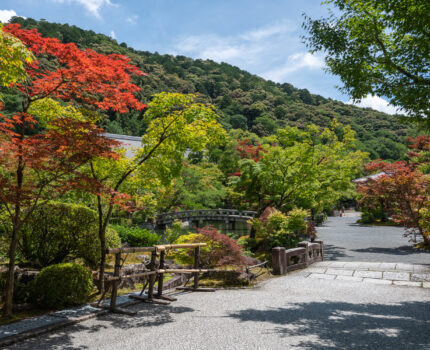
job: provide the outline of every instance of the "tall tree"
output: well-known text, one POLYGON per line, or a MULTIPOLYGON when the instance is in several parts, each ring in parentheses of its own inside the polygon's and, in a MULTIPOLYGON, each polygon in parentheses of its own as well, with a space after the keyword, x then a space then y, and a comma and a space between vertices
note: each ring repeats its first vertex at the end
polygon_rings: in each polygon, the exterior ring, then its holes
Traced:
POLYGON ((111 191, 96 193, 99 222, 99 234, 101 245, 101 259, 99 279, 100 291, 104 291, 104 274, 106 254, 105 235, 115 205, 123 203, 127 198, 126 193, 129 180, 134 179, 141 183, 157 181, 165 185, 170 183, 171 179, 179 175, 183 165, 184 154, 189 150, 196 152, 204 150, 207 145, 218 143, 223 140, 225 132, 217 121, 218 117, 212 107, 196 102, 196 95, 187 95, 175 93, 160 93, 153 98, 144 116, 148 126, 146 132, 142 137, 142 147, 137 149, 133 158, 129 159, 123 157, 121 161, 99 158, 91 163, 91 174, 96 181, 102 184, 111 191))
POLYGON ((46 66, 42 60, 24 61, 27 78, 22 82, 13 84, 10 88, 18 92, 22 100, 21 110, 9 118, 1 114, 0 125, 1 129, 0 142, 1 155, 0 160, 0 203, 9 216, 11 221, 8 277, 7 275, 4 315, 11 317, 16 245, 22 227, 40 201, 50 199, 57 193, 63 193, 73 186, 80 184, 84 178, 77 170, 95 156, 113 157, 111 149, 114 142, 106 140, 92 121, 73 107, 67 109, 60 104, 46 98, 55 98, 65 101, 78 102, 101 109, 112 109, 118 112, 126 112, 130 108, 142 109, 145 107, 133 95, 139 88, 131 83, 131 74, 143 74, 135 67, 129 64, 127 58, 117 55, 105 56, 90 50, 83 51, 78 49, 75 44, 63 44, 56 39, 44 38, 35 30, 22 30, 18 24, 10 24, 4 27, 7 33, 21 41, 23 45, 36 56, 50 57, 56 64, 46 66), (35 134, 32 130, 37 126, 42 132, 35 134), (44 109, 47 105, 51 108, 49 113, 44 109))
POLYGON ((430 2, 426 0, 405 0, 399 1, 383 0, 329 0, 324 3, 336 6, 336 14, 332 13, 329 18, 314 20, 306 16, 303 26, 310 34, 304 39, 312 52, 323 51, 326 55, 325 61, 330 72, 340 77, 344 85, 343 90, 351 95, 353 99, 359 100, 369 94, 388 98, 391 104, 403 109, 413 120, 421 122, 430 130, 430 2))

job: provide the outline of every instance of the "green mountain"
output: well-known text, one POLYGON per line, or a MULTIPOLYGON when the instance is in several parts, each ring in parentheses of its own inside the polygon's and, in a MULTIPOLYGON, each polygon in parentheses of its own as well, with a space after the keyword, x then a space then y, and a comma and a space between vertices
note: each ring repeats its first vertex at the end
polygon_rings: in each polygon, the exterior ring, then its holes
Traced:
MULTIPOLYGON (((269 81, 226 63, 217 63, 211 60, 192 59, 184 56, 174 56, 135 50, 104 35, 65 24, 50 23, 44 20, 39 21, 29 18, 25 19, 16 17, 11 22, 19 23, 25 28, 35 28, 45 36, 57 38, 66 43, 73 42, 82 48, 90 48, 105 54, 117 53, 129 56, 134 64, 149 75, 137 78, 135 83, 142 88, 139 98, 144 102, 149 102, 153 94, 163 91, 189 93, 199 93, 203 101, 214 104, 222 117, 221 122, 227 130, 232 128, 248 130, 262 137, 271 134, 278 128, 287 125, 302 127, 310 122, 325 127, 336 117, 341 124, 349 124, 357 133, 359 148, 370 153, 371 158, 394 159, 401 159, 407 150, 405 139, 407 135, 415 135, 416 131, 406 124, 400 123, 399 118, 367 108, 363 109, 317 95, 312 94, 306 89, 298 89, 288 83, 280 84, 269 81)), ((103 125, 108 132, 133 135, 138 135, 144 132, 143 112, 133 112, 126 116, 108 112, 103 125)))

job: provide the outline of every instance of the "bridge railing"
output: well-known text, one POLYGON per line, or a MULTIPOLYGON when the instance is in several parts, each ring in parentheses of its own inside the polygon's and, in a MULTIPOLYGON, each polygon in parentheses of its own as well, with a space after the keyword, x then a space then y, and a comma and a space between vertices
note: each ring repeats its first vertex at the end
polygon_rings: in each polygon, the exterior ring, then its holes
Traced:
POLYGON ((175 219, 189 219, 207 217, 222 217, 251 218, 256 217, 257 213, 253 211, 241 211, 234 209, 203 209, 201 210, 189 210, 177 212, 171 212, 159 214, 157 217, 157 221, 161 222, 172 221, 175 219))

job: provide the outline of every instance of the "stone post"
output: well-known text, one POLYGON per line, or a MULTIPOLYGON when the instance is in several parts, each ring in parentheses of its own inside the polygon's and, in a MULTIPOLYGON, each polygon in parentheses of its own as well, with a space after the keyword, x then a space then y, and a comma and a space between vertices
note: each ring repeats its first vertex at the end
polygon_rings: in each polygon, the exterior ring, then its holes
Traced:
POLYGON ((306 249, 306 253, 305 258, 306 267, 310 265, 312 263, 312 259, 309 255, 310 250, 309 247, 309 243, 305 241, 303 241, 298 243, 298 247, 301 247, 306 249))
POLYGON ((272 255, 273 273, 276 275, 282 275, 286 273, 287 271, 286 250, 284 247, 276 247, 272 249, 272 255))
POLYGON ((324 259, 324 245, 322 240, 316 240, 313 242, 318 243, 319 243, 321 248, 321 257, 323 261, 324 259))

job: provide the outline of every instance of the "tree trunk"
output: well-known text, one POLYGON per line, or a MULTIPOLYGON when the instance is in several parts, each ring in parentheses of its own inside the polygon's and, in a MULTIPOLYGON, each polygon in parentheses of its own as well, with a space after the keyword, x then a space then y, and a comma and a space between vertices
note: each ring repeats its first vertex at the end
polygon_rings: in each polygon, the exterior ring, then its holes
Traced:
POLYGON ((100 293, 104 293, 105 288, 104 281, 104 277, 106 258, 106 243, 105 234, 106 228, 103 226, 99 232, 100 245, 101 253, 100 267, 99 274, 99 291, 100 293))
POLYGON ((3 316, 8 318, 12 316, 13 306, 13 299, 14 285, 15 255, 17 245, 18 237, 18 230, 15 224, 13 225, 11 241, 9 249, 9 263, 6 283, 5 294, 5 301, 3 309, 3 316))
POLYGON ((253 225, 252 224, 250 233, 249 238, 255 239, 256 235, 256 231, 253 225))

